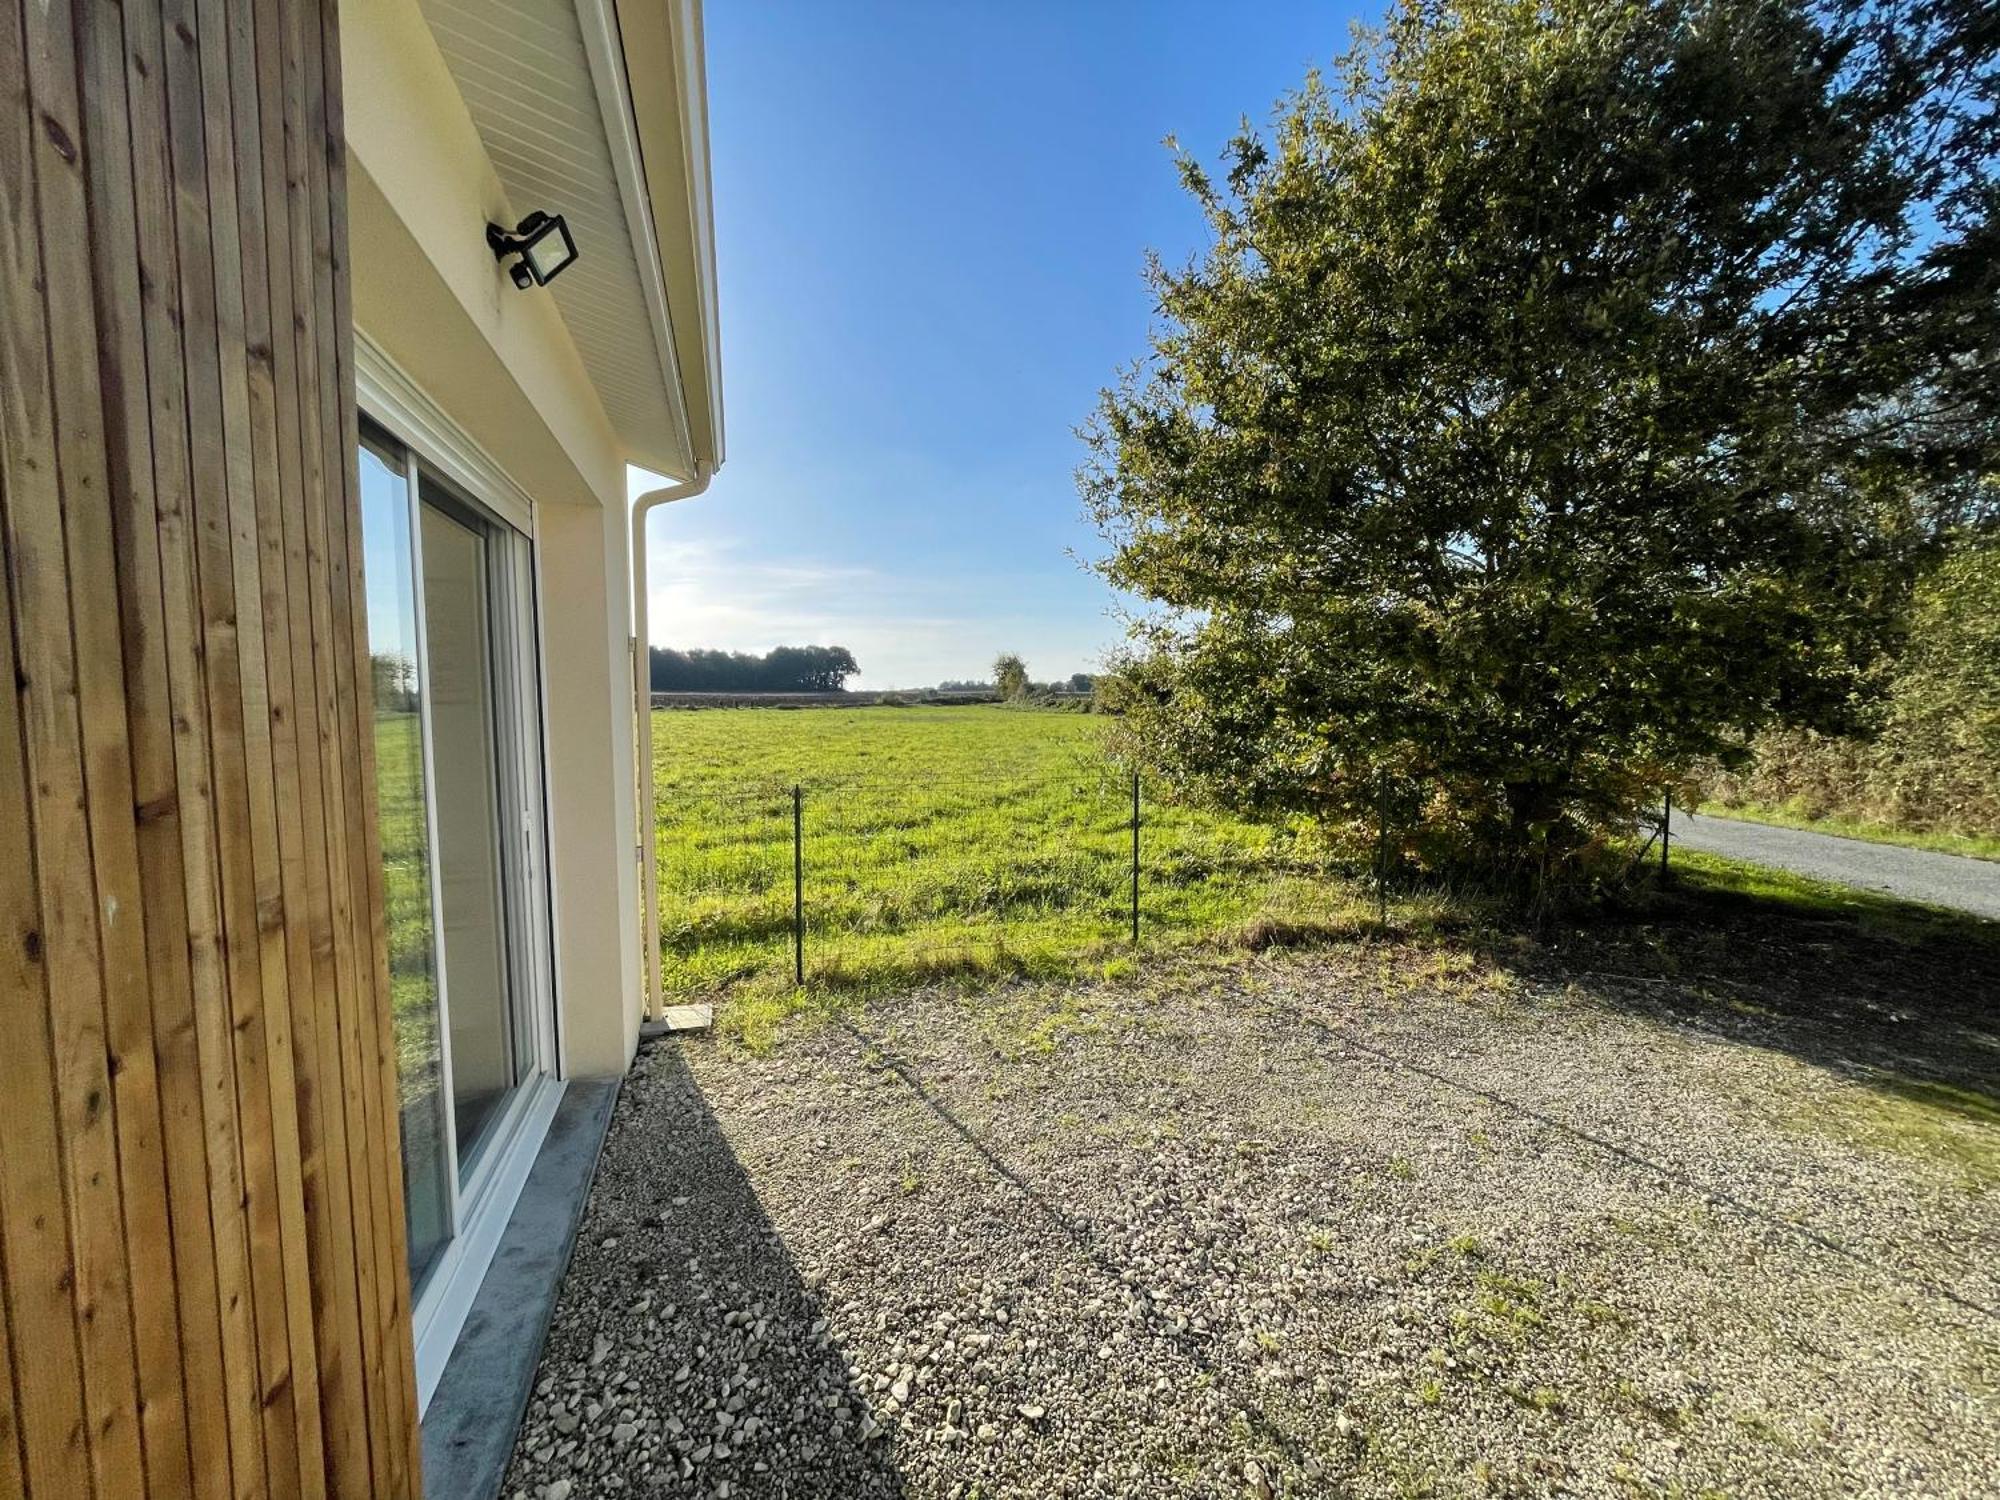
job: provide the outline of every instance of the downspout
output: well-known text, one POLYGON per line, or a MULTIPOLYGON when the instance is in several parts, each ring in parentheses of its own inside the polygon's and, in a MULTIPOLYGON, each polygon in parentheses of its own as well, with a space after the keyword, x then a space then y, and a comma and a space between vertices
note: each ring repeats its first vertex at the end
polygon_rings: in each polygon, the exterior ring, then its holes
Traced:
POLYGON ((647 1020, 658 1019, 664 1009, 660 987, 660 929, 650 673, 649 608, 649 562, 646 543, 646 520, 655 507, 701 495, 707 490, 714 474, 714 464, 700 461, 692 480, 643 493, 634 503, 631 515, 631 545, 634 699, 637 722, 637 814, 643 918, 642 1013, 647 1020))

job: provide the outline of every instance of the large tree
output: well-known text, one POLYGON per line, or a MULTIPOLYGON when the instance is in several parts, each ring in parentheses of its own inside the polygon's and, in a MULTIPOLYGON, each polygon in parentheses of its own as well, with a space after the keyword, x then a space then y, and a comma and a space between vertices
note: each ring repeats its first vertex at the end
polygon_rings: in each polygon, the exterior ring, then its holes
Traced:
POLYGON ((1512 880, 1568 869, 1688 768, 1774 721, 1842 728, 1864 696, 1927 512, 1992 467, 1996 284, 1995 13, 1977 3, 1805 4, 1792 0, 1447 0, 1403 6, 1340 63, 1334 88, 1315 76, 1282 105, 1269 140, 1245 126, 1217 179, 1184 155, 1180 167, 1213 235, 1206 254, 1181 270, 1151 264, 1160 317, 1151 355, 1102 399, 1080 483, 1110 549, 1104 575, 1159 607, 1135 623, 1131 731, 1155 764, 1237 805, 1367 827, 1385 802, 1414 855, 1474 861, 1512 880))
POLYGON ((994 685, 1003 698, 1011 700, 1024 697, 1029 690, 1030 681, 1024 661, 1017 653, 1003 653, 995 659, 993 666, 994 685))

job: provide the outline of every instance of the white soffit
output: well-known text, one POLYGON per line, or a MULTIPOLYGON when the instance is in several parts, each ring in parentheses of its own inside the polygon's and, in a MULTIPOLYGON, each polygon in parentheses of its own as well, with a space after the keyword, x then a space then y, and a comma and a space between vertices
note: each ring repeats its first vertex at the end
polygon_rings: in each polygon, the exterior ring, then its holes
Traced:
MULTIPOLYGON (((599 7, 571 0, 422 0, 422 9, 516 214, 539 210, 565 215, 578 245, 579 259, 539 295, 553 295, 628 460, 669 475, 694 472, 684 417, 656 256, 644 269, 607 129, 578 12, 597 16, 599 7)), ((619 94, 617 109, 630 109, 619 94)))

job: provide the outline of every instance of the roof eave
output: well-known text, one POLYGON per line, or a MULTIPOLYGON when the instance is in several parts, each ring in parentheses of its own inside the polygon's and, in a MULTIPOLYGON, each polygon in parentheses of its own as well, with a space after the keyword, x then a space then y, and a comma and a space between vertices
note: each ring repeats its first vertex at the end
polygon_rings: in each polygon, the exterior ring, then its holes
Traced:
POLYGON ((685 423, 685 448, 695 469, 720 467, 725 455, 715 250, 701 0, 578 0, 579 15, 594 9, 604 19, 603 36, 618 41, 621 66, 598 84, 616 154, 626 150, 635 169, 635 192, 627 196, 635 242, 658 277, 659 323, 670 392, 685 423), (613 123, 623 124, 625 139, 622 147, 613 123))

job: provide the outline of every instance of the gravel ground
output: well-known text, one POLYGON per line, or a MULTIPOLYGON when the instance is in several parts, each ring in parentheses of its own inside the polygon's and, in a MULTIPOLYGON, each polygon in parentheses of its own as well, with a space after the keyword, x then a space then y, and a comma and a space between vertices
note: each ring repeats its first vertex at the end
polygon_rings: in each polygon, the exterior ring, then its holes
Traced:
POLYGON ((642 1057, 622 1096, 504 1493, 513 1496, 1049 1497, 1523 1495, 2000 1496, 2000 1125, 1993 955, 1860 953, 1852 933, 1811 925, 1796 933, 1761 987, 1722 960, 1771 940, 1746 927, 1704 944, 1657 931, 1616 948, 1511 957, 1368 945, 1152 975, 1122 986, 920 994, 791 1030, 761 1057, 710 1037, 660 1045, 642 1057))
POLYGON ((2000 920, 2000 862, 1928 851, 1676 810, 1672 822, 1673 841, 1688 847, 1787 870, 1815 878, 2000 920))

